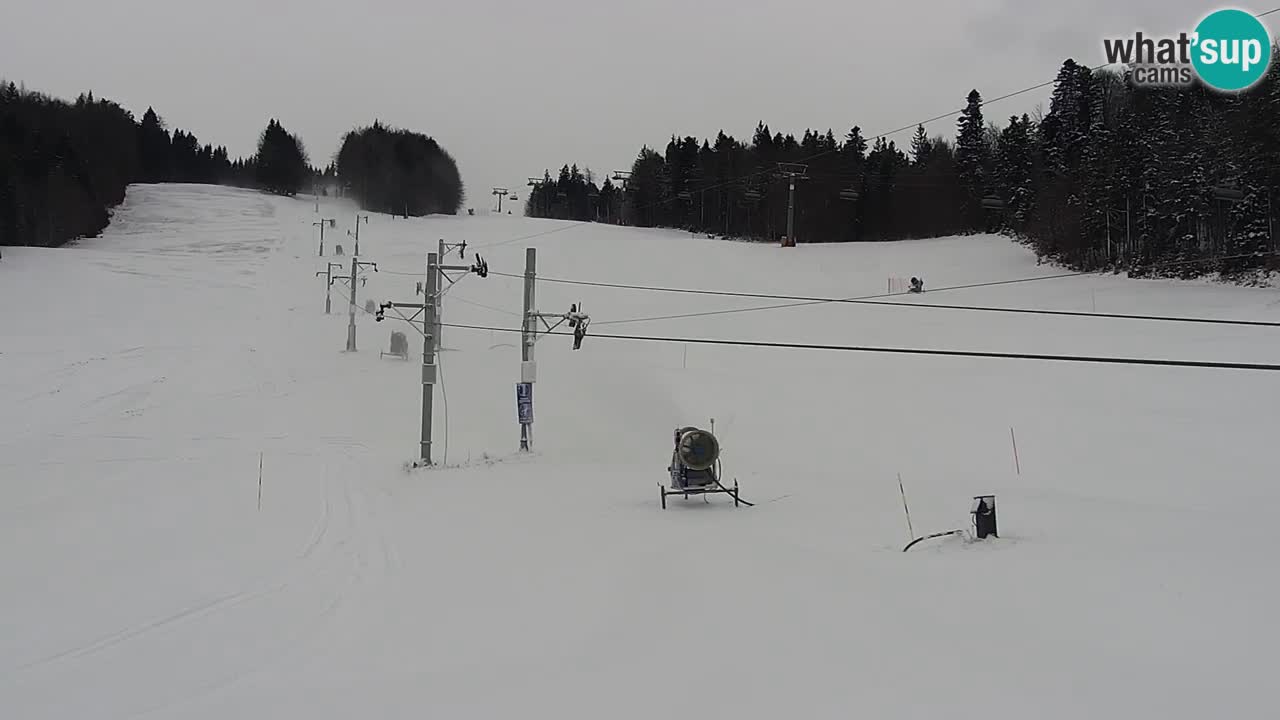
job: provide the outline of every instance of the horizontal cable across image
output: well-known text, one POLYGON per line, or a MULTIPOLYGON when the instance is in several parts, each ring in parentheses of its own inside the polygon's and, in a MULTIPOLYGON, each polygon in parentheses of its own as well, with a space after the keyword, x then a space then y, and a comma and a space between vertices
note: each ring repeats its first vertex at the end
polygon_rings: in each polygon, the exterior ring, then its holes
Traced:
MULTIPOLYGON (((882 299, 901 295, 881 294, 842 298, 825 298, 769 293, 726 291, 630 284, 558 278, 538 277, 538 282, 665 293, 796 301, 779 304, 644 317, 597 321, 595 325, 612 325, 724 315, 827 304, 849 304, 1016 314, 1115 319, 1164 322, 1261 327, 1280 327, 1280 321, 1245 320, 1057 310, 891 301, 882 299)), ((941 287, 929 290, 928 294, 969 289, 984 288, 1049 280, 1098 275, 1106 271, 1081 271, 1042 276, 941 287)), ((1154 269, 1196 263, 1271 256, 1277 253, 1250 253, 1240 255, 1148 265, 1143 269, 1154 269)), ((490 270, 490 274, 513 278, 523 278, 520 274, 504 273, 490 270)))
MULTIPOLYGON (((1148 358, 1135 358, 979 351, 841 345, 742 340, 626 335, 602 333, 590 333, 587 337, 678 344, 693 344, 788 349, 889 354, 903 354, 958 357, 1012 359, 1104 364, 1158 366, 1267 371, 1280 371, 1280 364, 1264 363, 1244 363, 1148 358)), ((523 328, 513 328, 443 323, 444 327, 482 331, 516 333, 524 332, 523 328)), ((569 332, 542 332, 543 335, 558 335, 573 337, 569 332)))

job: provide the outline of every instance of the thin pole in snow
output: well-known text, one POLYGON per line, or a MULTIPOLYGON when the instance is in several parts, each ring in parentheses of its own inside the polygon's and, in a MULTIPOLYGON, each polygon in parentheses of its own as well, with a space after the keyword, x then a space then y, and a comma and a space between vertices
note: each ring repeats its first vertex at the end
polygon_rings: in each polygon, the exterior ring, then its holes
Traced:
MULTIPOLYGON (((535 357, 535 345, 537 338, 537 326, 538 318, 535 299, 536 285, 536 248, 528 247, 526 251, 525 271, 523 278, 523 308, 521 338, 521 382, 529 382, 531 392, 535 379, 533 373, 535 357)), ((526 453, 532 449, 532 423, 521 423, 519 450, 526 453)))
POLYGON ((260 451, 259 479, 258 488, 258 510, 261 511, 262 489, 262 480, 263 458, 263 452, 260 451))
POLYGON ((1010 429, 1014 460, 1015 460, 1015 468, 1018 475, 1020 475, 1020 465, 1016 445, 1016 437, 1012 426, 1010 429))
POLYGON ((901 474, 898 472, 898 481, 904 505, 904 510, 908 524, 910 539, 914 539, 915 538, 912 524, 910 519, 909 510, 902 481, 901 474))
MULTIPOLYGON (((442 338, 442 294, 435 299, 436 313, 436 321, 432 331, 434 338, 433 342, 438 351, 443 351, 442 338)), ((438 242, 438 246, 437 263, 442 263, 446 255, 445 241, 441 237, 438 242)))
MULTIPOLYGON (((349 318, 348 331, 346 347, 347 352, 356 352, 356 332, 355 317, 357 286, 358 254, 352 256, 351 272, 350 279, 349 318)), ((357 234, 359 225, 357 221, 357 234)))
POLYGON ((436 340, 434 336, 437 323, 438 284, 441 273, 439 266, 439 257, 437 253, 428 253, 426 261, 426 276, 422 305, 424 337, 423 346, 421 392, 420 462, 423 467, 433 465, 431 454, 432 445, 433 395, 434 386, 438 371, 435 356, 436 340))

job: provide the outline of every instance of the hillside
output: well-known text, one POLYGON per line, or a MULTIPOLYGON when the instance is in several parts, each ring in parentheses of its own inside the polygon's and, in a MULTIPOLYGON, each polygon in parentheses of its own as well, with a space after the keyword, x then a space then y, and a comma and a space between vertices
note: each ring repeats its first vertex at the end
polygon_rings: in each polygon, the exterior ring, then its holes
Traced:
MULTIPOLYGON (((404 324, 358 315, 358 353, 345 353, 346 301, 335 284, 332 315, 324 314, 324 262, 318 256, 313 202, 203 185, 134 185, 103 236, 60 249, 6 248, 0 267, 0 493, 0 697, 13 718, 182 718, 807 717, 1258 717, 1270 705, 1269 650, 1280 638, 1270 611, 1277 581, 1266 522, 1280 510, 1268 456, 1280 373, 712 346, 589 337, 575 353, 567 336, 539 341, 533 454, 519 455, 514 388, 520 371, 518 323, 525 250, 537 246, 541 278, 834 297, 883 294, 888 277, 922 276, 930 289, 1059 274, 1021 247, 996 236, 787 248, 693 238, 685 233, 496 216, 399 219, 377 214, 361 230, 361 259, 378 263, 357 298, 413 302, 425 254, 442 237, 488 259, 490 277, 465 276, 442 301, 446 323, 498 329, 445 328, 435 439, 450 468, 405 470, 418 451, 421 338, 404 324), (675 428, 714 420, 726 472, 755 506, 737 508, 723 497, 658 502, 675 428), (968 527, 972 496, 997 494, 1001 537, 982 542, 947 537, 901 552, 909 538, 897 476, 901 475, 916 534, 968 527), (394 329, 409 332, 410 362, 380 357, 394 329)), ((654 320, 780 302, 541 282, 538 309, 559 313, 580 302, 595 332, 673 337, 1280 363, 1276 329, 831 304, 654 320)), ((1277 291, 1090 275, 925 294, 915 302, 1277 320, 1277 291)), ((325 238, 349 251, 354 207, 330 200, 319 215, 338 219, 325 238)))

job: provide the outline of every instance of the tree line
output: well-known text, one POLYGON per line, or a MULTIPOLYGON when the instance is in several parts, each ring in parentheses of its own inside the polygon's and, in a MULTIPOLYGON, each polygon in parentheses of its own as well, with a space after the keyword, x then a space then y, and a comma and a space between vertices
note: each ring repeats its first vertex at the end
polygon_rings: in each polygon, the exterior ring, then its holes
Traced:
POLYGON ((535 217, 552 217, 584 221, 621 222, 622 209, 625 199, 609 178, 605 178, 603 184, 598 186, 590 169, 582 171, 575 165, 564 165, 554 180, 546 170, 542 180, 533 182, 525 201, 525 215, 535 217))
POLYGON ((554 180, 547 172, 526 199, 526 215, 680 229, 724 237, 777 241, 786 232, 791 173, 795 174, 794 225, 797 242, 885 241, 982 232, 1003 232, 1033 247, 1039 256, 1079 270, 1112 269, 1190 277, 1208 272, 1237 274, 1275 265, 1280 179, 1280 61, 1252 89, 1225 95, 1202 87, 1139 87, 1130 82, 1129 72, 1092 71, 1068 58, 1058 73, 1047 114, 1011 116, 1003 125, 986 120, 979 91, 968 93, 952 139, 928 135, 920 125, 905 150, 882 137, 870 141, 856 125, 838 139, 832 130, 782 135, 760 121, 749 143, 720 132, 713 141, 673 135, 662 152, 644 145, 617 188, 610 177, 601 186, 567 165, 554 180))
POLYGON ((380 142, 386 129, 375 123, 376 132, 357 131, 344 137, 343 151, 354 148, 354 154, 342 155, 322 169, 311 166, 304 144, 273 117, 261 134, 253 157, 231 159, 225 147, 202 144, 193 133, 176 127, 171 133, 155 110, 149 106, 140 121, 117 103, 84 92, 72 103, 0 81, 0 245, 58 246, 77 238, 97 236, 109 223, 112 209, 124 199, 127 186, 134 183, 204 183, 243 187, 289 196, 334 186, 355 197, 363 209, 424 214, 434 212, 456 213, 463 201, 462 183, 453 159, 434 141, 419 134, 395 131, 393 143, 380 142), (371 178, 390 179, 389 183, 372 182, 371 178))

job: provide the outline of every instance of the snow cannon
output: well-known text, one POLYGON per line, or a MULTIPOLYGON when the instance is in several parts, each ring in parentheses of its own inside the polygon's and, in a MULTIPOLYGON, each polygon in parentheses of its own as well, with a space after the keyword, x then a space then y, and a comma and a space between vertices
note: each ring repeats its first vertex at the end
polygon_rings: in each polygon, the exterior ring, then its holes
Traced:
POLYGON ((659 484, 661 495, 661 505, 665 509, 667 495, 681 495, 687 498, 692 495, 702 495, 705 503, 707 494, 723 493, 733 495, 736 507, 739 503, 737 479, 731 489, 721 484, 720 443, 712 432, 692 426, 688 426, 675 429, 672 457, 668 470, 670 477, 669 488, 659 484))
POLYGON ((719 443, 715 436, 708 431, 690 427, 686 427, 677 430, 675 434, 676 447, 675 451, 678 463, 687 470, 703 474, 690 476, 689 472, 677 480, 686 484, 709 484, 715 481, 714 467, 719 457, 719 443))

